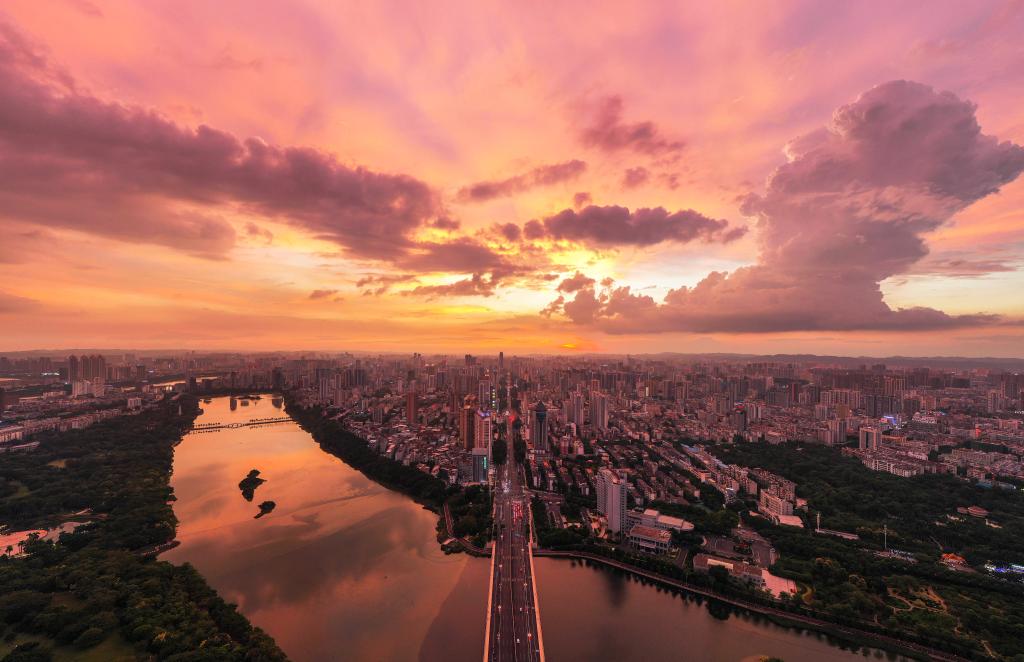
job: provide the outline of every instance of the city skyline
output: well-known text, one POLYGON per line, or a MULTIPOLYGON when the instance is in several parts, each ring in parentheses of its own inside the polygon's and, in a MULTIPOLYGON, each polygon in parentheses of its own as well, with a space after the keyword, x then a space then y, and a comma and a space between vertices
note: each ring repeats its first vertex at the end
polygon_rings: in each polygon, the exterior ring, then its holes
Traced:
POLYGON ((901 651, 938 660, 1010 659, 1021 653, 1020 605, 1024 552, 1019 536, 1024 508, 1024 363, 1020 360, 823 360, 819 357, 523 356, 508 352, 436 357, 409 349, 403 354, 132 352, 0 355, 0 560, 14 570, 0 575, 10 629, 2 645, 45 658, 71 635, 78 650, 117 648, 138 659, 202 650, 222 660, 332 660, 342 648, 353 659, 474 660, 573 659, 726 659, 849 660, 901 651), (93 600, 85 609, 46 606, 69 593, 93 600), (102 549, 127 581, 111 582, 102 549), (733 618, 720 605, 772 619, 733 618), (53 519, 75 531, 55 537, 53 519), (189 590, 165 589, 172 575, 189 590), (76 584, 58 582, 72 567, 76 584))
POLYGON ((435 14, 390 4, 361 9, 312 2, 291 6, 64 2, 43 5, 15 0, 0 10, 0 214, 0 351, 126 347, 253 351, 327 351, 558 354, 724 353, 773 355, 1022 357, 1024 342, 1024 203, 1024 132, 1018 94, 1024 75, 1017 40, 1024 22, 1020 3, 835 5, 781 2, 752 9, 742 4, 704 8, 649 5, 617 13, 564 4, 541 13, 482 2, 435 14))
POLYGON ((436 4, 315 0, 7 0, 0 5, 0 662, 127 660, 516 662, 638 660, 857 662, 865 658, 1024 661, 1024 46, 1024 0, 841 2, 817 0, 534 4, 478 0, 436 4))

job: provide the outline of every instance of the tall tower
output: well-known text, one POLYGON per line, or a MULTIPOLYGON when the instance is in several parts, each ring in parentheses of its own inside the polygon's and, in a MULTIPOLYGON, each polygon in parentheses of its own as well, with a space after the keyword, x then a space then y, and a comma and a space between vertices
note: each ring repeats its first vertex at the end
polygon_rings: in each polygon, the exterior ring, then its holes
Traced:
POLYGON ((462 407, 459 411, 459 434, 460 442, 463 448, 470 450, 474 447, 475 437, 474 431, 476 407, 475 406, 475 399, 471 396, 467 396, 462 407))
POLYGON ((604 432, 608 429, 608 396, 600 392, 594 392, 591 397, 591 423, 593 427, 604 432))
POLYGON ((532 444, 535 450, 548 450, 548 437, 547 408, 545 404, 541 401, 531 409, 531 424, 530 431, 532 444))
POLYGON ((577 429, 581 428, 584 422, 584 404, 585 402, 583 394, 579 392, 573 392, 569 397, 569 405, 567 413, 568 421, 576 424, 577 429))
POLYGON ((477 412, 475 419, 474 432, 475 439, 474 444, 474 448, 483 448, 490 449, 493 435, 493 423, 491 411, 482 410, 477 412))
POLYGON ((414 387, 411 387, 406 394, 406 410, 407 422, 410 427, 418 425, 418 396, 414 387))

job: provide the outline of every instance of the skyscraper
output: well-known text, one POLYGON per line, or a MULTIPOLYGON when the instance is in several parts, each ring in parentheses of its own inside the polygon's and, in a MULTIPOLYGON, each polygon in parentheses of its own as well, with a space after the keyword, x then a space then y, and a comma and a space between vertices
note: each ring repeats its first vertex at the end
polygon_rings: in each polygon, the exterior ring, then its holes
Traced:
POLYGON ((845 418, 837 418, 828 421, 827 440, 828 445, 842 445, 846 443, 847 431, 847 422, 845 418))
POLYGON ((548 450, 548 438, 547 407, 542 401, 536 404, 530 411, 530 440, 535 450, 548 450))
POLYGON ((493 421, 491 412, 482 410, 477 412, 475 419, 474 430, 474 448, 485 448, 490 449, 493 432, 493 421))
POLYGON ((487 449, 481 448, 474 448, 471 453, 472 465, 472 478, 473 482, 482 483, 486 482, 488 478, 489 458, 489 453, 487 449))
POLYGON ((478 382, 477 399, 480 409, 489 411, 493 409, 495 392, 493 384, 489 377, 485 377, 478 382))
POLYGON ((411 386, 406 395, 406 412, 407 422, 410 427, 418 425, 418 396, 415 387, 411 386))
POLYGON ((584 423, 584 410, 585 400, 583 394, 579 392, 573 392, 569 397, 569 405, 567 413, 568 422, 575 423, 579 429, 584 423))
POLYGON ((459 436, 462 447, 469 451, 473 448, 475 440, 474 429, 476 408, 474 404, 476 400, 471 396, 467 396, 464 401, 463 407, 459 411, 459 436))
POLYGON ((859 444, 858 446, 860 450, 877 450, 880 442, 881 434, 880 430, 875 427, 861 427, 859 431, 859 444))
POLYGON ((608 429, 608 396, 600 392, 593 392, 591 396, 591 423, 593 427, 604 432, 608 429))

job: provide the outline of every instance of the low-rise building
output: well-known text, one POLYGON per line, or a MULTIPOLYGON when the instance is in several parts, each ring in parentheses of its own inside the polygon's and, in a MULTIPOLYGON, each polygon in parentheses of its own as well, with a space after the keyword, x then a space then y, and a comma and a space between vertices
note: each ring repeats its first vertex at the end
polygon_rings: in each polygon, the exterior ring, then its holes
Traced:
POLYGON ((11 443, 21 441, 24 437, 25 431, 23 426, 19 425, 15 425, 9 426, 0 427, 0 444, 11 443))
POLYGON ((631 546, 640 551, 653 554, 659 554, 666 553, 671 547, 671 533, 667 530, 641 525, 635 525, 630 531, 628 535, 628 539, 631 546))

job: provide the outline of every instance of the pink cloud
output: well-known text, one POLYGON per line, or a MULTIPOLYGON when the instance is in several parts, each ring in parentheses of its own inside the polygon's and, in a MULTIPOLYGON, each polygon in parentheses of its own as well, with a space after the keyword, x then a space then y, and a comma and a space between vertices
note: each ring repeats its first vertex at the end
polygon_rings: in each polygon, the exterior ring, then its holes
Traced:
POLYGON ((587 146, 597 148, 607 152, 628 151, 653 156, 678 155, 685 147, 685 142, 667 138, 656 124, 649 120, 629 123, 623 121, 624 103, 621 96, 613 95, 602 100, 598 105, 588 125, 583 128, 581 135, 582 142, 587 146))
POLYGON ((587 287, 592 287, 596 281, 592 278, 589 278, 577 270, 574 275, 563 280, 559 285, 557 289, 561 292, 575 292, 587 287))
POLYGON ((646 183, 650 178, 650 172, 645 168, 641 166, 629 168, 624 172, 622 184, 624 188, 636 188, 646 183))
POLYGON ((478 273, 450 284, 432 285, 422 285, 409 290, 402 291, 401 294, 408 296, 422 296, 432 299, 444 296, 478 296, 489 297, 494 295, 497 287, 501 281, 501 276, 491 274, 489 278, 484 274, 478 273))
POLYGON ((31 299, 21 297, 0 291, 0 315, 22 313, 30 310, 35 306, 37 302, 31 299))
POLYGON ((871 89, 853 103, 837 109, 828 125, 787 145, 788 162, 772 173, 764 194, 749 196, 744 209, 758 218, 760 253, 758 263, 730 273, 713 272, 695 286, 670 290, 661 303, 646 295, 634 294, 629 287, 584 288, 561 308, 576 323, 596 325, 612 333, 680 331, 773 332, 777 331, 879 329, 900 330, 938 328, 993 322, 995 317, 984 315, 952 316, 926 306, 893 310, 883 301, 880 281, 909 271, 927 252, 924 235, 942 225, 954 214, 1012 181, 1024 170, 1024 148, 981 133, 972 103, 917 83, 897 80, 871 89))
POLYGON ((271 145, 257 138, 244 139, 204 125, 194 128, 180 126, 154 111, 141 107, 104 101, 82 89, 8 25, 0 27, 0 206, 7 217, 50 225, 58 225, 128 241, 160 244, 206 255, 221 255, 234 244, 234 229, 216 213, 225 208, 282 220, 343 246, 351 255, 390 259, 410 247, 409 235, 437 212, 435 195, 425 183, 406 175, 377 173, 360 166, 347 166, 332 155, 310 148, 271 145), (169 210, 167 202, 201 207, 210 211, 185 213, 169 210))
POLYGON ((528 222, 524 227, 524 234, 527 239, 548 238, 573 242, 588 246, 603 247, 630 246, 648 246, 670 241, 681 243, 699 240, 707 242, 727 242, 737 239, 747 231, 744 227, 730 228, 727 221, 708 217, 693 210, 682 210, 671 213, 661 207, 630 210, 620 206, 599 206, 591 205, 579 210, 566 209, 541 221, 535 220, 528 222))
POLYGON ((509 196, 533 188, 546 186, 575 179, 581 175, 587 168, 587 164, 579 160, 571 160, 560 163, 537 167, 525 173, 501 180, 477 182, 461 189, 458 194, 458 199, 469 202, 480 202, 499 197, 509 196))

